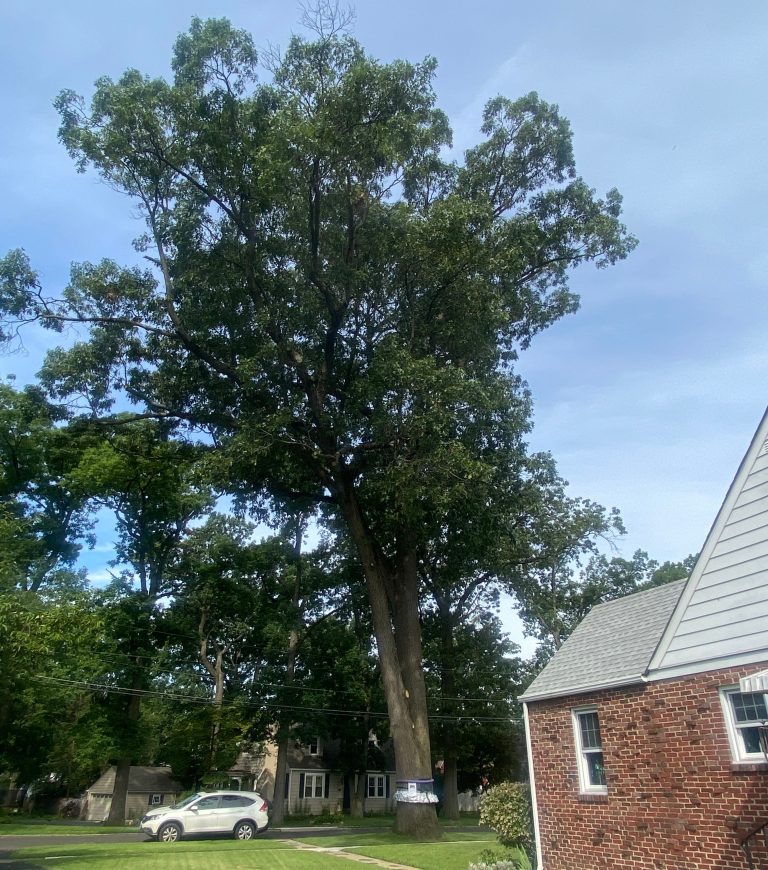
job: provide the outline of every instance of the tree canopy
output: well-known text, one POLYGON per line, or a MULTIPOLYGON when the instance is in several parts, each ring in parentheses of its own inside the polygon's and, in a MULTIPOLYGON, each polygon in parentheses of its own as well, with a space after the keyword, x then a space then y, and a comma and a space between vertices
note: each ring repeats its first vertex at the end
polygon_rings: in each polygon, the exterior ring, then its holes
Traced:
MULTIPOLYGON (((326 509, 329 519, 342 524, 356 549, 367 587, 400 780, 430 777, 431 764, 419 621, 419 552, 480 491, 493 501, 494 482, 529 427, 528 395, 514 368, 517 355, 541 331, 579 305, 567 282, 572 268, 586 262, 605 267, 626 256, 635 243, 620 221, 621 198, 614 189, 599 197, 576 172, 569 123, 534 92, 516 100, 497 96, 484 108, 480 143, 455 161, 446 157, 452 131, 433 91, 435 60, 382 62, 370 57, 353 38, 320 21, 315 40, 293 37, 283 55, 270 59, 267 81, 260 81, 253 39, 224 20, 195 20, 173 49, 171 82, 129 70, 118 80, 99 78, 90 104, 70 90, 59 95, 60 137, 81 171, 92 169, 139 208, 147 230, 136 242, 148 265, 123 267, 111 261, 73 266, 70 283, 58 297, 46 295, 25 255, 14 251, 0 265, 0 301, 11 322, 37 319, 56 330, 73 321, 89 327, 87 340, 50 356, 44 376, 53 394, 81 400, 83 414, 105 416, 129 401, 140 415, 167 420, 215 448, 211 468, 244 498, 298 496, 326 509)), ((399 830, 427 833, 435 824, 430 806, 399 802, 399 830)))

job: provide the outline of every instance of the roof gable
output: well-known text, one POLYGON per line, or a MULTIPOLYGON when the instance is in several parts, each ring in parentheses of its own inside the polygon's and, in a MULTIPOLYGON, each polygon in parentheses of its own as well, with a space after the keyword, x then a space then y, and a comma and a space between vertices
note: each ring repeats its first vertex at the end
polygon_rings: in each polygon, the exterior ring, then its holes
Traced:
POLYGON ((642 681, 650 660, 686 583, 684 579, 597 605, 592 609, 529 687, 519 700, 528 701, 581 693, 642 681))
MULTIPOLYGON (((129 776, 128 793, 152 793, 177 794, 182 791, 181 785, 173 779, 170 768, 166 767, 138 766, 131 766, 129 776)), ((102 794, 113 794, 116 769, 113 765, 87 790, 93 793, 102 794)))
POLYGON ((657 679, 768 659, 768 490, 768 414, 767 410, 740 466, 708 535, 684 593, 681 597, 649 666, 649 678, 657 679))

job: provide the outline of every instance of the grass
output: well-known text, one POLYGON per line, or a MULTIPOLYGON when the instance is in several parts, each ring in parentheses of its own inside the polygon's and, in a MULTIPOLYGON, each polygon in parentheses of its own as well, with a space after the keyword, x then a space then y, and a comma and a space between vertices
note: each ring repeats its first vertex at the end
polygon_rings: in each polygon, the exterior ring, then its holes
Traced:
MULTIPOLYGON (((345 828, 366 827, 391 828, 395 820, 394 814, 380 814, 368 815, 362 818, 355 818, 345 814, 339 814, 331 817, 321 816, 301 816, 297 815, 287 816, 280 827, 288 829, 292 827, 327 826, 337 826, 345 828)), ((448 828, 458 826, 469 826, 479 824, 479 813, 463 813, 458 821, 438 817, 438 822, 441 827, 448 828)))
POLYGON ((58 821, 53 819, 32 818, 19 816, 0 816, 0 843, 3 836, 42 836, 49 835, 62 836, 92 834, 128 833, 137 831, 136 826, 106 826, 94 823, 82 823, 58 821))
POLYGON ((300 842, 323 850, 299 849, 284 841, 258 840, 245 843, 233 841, 187 841, 171 844, 148 841, 127 844, 107 843, 36 846, 18 850, 13 853, 14 860, 23 860, 28 867, 51 868, 61 866, 91 870, 114 870, 115 866, 137 865, 144 870, 229 870, 233 867, 267 870, 304 870, 309 867, 318 870, 350 870, 350 860, 324 851, 329 848, 342 848, 367 857, 390 861, 425 870, 465 870, 470 862, 495 843, 493 835, 483 832, 475 834, 448 833, 438 842, 427 843, 415 842, 403 836, 384 832, 378 833, 340 835, 336 837, 304 837, 300 842))

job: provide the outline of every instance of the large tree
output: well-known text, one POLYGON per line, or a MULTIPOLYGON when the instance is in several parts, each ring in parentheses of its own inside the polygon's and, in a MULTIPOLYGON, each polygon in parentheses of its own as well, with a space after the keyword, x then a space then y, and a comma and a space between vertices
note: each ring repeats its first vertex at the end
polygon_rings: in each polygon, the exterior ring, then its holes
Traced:
MULTIPOLYGON (((61 299, 46 299, 28 262, 18 251, 0 265, 0 300, 12 319, 38 318, 57 329, 70 320, 91 325, 90 340, 69 353, 68 386, 104 414, 117 389, 152 415, 189 422, 217 445, 222 466, 240 489, 263 487, 325 502, 345 525, 364 572, 395 746, 398 780, 429 779, 431 764, 419 621, 418 547, 438 531, 442 515, 495 473, 493 453, 477 453, 468 430, 483 432, 485 445, 509 437, 508 419, 520 421, 521 385, 511 372, 516 353, 540 331, 579 305, 567 282, 571 268, 589 260, 603 267, 625 256, 635 243, 619 221, 620 196, 614 189, 601 199, 575 172, 569 123, 533 92, 515 102, 498 96, 487 104, 482 121, 483 141, 457 163, 445 159, 452 133, 432 90, 435 61, 380 63, 321 16, 314 41, 293 38, 283 56, 271 59, 271 80, 260 85, 252 39, 221 20, 194 23, 175 45, 172 83, 130 70, 117 81, 100 78, 90 108, 71 90, 60 95, 61 138, 82 171, 91 165, 110 185, 129 196, 147 223, 140 244, 150 268, 121 268, 112 262, 77 266, 61 299)), ((398 802, 397 829, 428 834, 437 821, 430 805, 398 802)))

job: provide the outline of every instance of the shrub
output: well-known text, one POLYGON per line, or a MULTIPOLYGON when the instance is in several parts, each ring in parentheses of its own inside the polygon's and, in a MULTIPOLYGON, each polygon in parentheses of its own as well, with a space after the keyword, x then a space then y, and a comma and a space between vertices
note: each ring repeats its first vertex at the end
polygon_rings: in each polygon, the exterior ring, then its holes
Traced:
POLYGON ((518 851, 512 852, 508 848, 501 853, 486 849, 479 856, 477 861, 470 864, 468 870, 519 870, 520 864, 520 854, 518 851))
POLYGON ((534 842, 530 794, 528 785, 524 783, 505 782, 491 788, 483 797, 480 812, 480 824, 488 826, 497 833, 499 841, 504 846, 518 846, 527 852, 531 852, 534 842))

